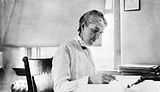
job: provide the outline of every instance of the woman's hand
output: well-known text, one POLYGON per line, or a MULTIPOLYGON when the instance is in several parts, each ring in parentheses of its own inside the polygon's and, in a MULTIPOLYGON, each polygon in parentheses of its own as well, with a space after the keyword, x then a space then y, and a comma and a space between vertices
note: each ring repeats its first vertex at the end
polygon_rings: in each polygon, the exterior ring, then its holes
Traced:
POLYGON ((100 72, 98 73, 97 73, 91 76, 89 76, 89 82, 87 83, 92 84, 108 84, 110 81, 115 80, 115 76, 110 75, 105 72, 100 72))

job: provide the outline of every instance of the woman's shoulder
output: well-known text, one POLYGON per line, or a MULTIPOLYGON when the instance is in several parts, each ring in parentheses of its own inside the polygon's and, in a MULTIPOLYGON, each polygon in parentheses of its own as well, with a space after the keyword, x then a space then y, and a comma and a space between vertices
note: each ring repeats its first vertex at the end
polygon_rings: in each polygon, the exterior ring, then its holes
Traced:
POLYGON ((70 40, 64 43, 59 47, 61 48, 77 48, 79 45, 77 41, 78 40, 72 39, 74 40, 70 40))
POLYGON ((73 39, 74 40, 70 40, 63 43, 58 47, 58 50, 65 50, 70 49, 77 48, 78 43, 77 42, 77 41, 73 39))

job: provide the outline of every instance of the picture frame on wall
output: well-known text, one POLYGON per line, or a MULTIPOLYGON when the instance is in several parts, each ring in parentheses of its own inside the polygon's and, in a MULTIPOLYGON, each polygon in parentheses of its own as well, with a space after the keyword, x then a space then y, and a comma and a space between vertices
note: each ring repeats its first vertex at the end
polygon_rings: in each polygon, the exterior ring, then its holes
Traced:
POLYGON ((140 9, 140 0, 124 0, 124 11, 139 11, 140 9))

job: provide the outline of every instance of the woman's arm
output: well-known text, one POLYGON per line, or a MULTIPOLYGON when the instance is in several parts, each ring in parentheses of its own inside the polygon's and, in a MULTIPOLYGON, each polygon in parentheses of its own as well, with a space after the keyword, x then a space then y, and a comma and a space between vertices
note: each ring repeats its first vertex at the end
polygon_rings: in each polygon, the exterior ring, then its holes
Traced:
POLYGON ((70 50, 66 47, 61 47, 56 54, 53 62, 52 69, 52 74, 54 82, 54 91, 57 92, 68 92, 76 90, 80 85, 88 84, 88 76, 86 76, 76 80, 71 80, 71 64, 70 66, 71 59, 69 51, 70 50))

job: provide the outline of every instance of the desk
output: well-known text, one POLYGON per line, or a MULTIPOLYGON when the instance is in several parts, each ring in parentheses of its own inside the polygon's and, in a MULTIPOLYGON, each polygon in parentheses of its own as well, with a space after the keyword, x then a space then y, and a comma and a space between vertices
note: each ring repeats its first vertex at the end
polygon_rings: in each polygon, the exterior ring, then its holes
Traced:
POLYGON ((136 76, 118 76, 117 79, 118 81, 113 82, 109 84, 92 84, 84 85, 78 88, 75 92, 160 92, 160 81, 157 81, 147 80, 141 83, 130 88, 126 88, 128 84, 132 83, 138 79, 140 77, 136 76))
POLYGON ((84 85, 78 88, 75 92, 124 92, 124 90, 122 86, 115 84, 117 85, 103 84, 87 84, 89 85, 84 85))

